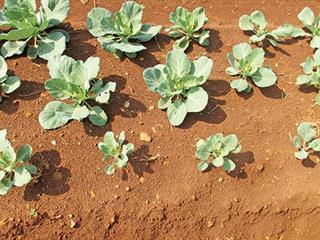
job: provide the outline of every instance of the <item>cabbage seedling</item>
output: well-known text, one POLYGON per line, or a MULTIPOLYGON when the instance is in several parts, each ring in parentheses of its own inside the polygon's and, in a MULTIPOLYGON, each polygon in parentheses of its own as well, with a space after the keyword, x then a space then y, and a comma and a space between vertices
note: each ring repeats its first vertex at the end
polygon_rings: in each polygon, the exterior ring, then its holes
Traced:
POLYGON ((305 32, 303 29, 299 28, 294 28, 292 35, 294 37, 307 37, 311 38, 310 45, 311 47, 315 49, 320 48, 320 16, 315 16, 313 12, 309 7, 305 7, 298 15, 298 19, 301 21, 304 26, 304 27, 309 32, 305 32))
POLYGON ((99 64, 101 60, 97 57, 89 57, 86 62, 81 61, 77 61, 70 57, 66 56, 58 56, 48 60, 48 68, 51 79, 45 82, 45 87, 51 96, 58 100, 69 100, 67 104, 61 101, 55 101, 49 102, 39 116, 40 125, 45 129, 55 129, 64 126, 68 121, 73 119, 81 121, 88 117, 91 122, 97 126, 104 126, 107 121, 107 115, 101 107, 97 105, 93 106, 91 105, 95 102, 103 104, 109 103, 110 93, 115 91, 116 83, 111 82, 104 84, 102 80, 97 78, 100 67, 99 64))
MULTIPOLYGON (((313 59, 310 57, 307 58, 306 62, 301 64, 303 68, 304 74, 298 76, 296 83, 298 85, 304 85, 304 84, 315 87, 315 88, 320 89, 320 49, 319 49, 313 54, 313 59)), ((320 105, 320 91, 319 91, 315 100, 316 104, 320 105)))
POLYGON ((19 88, 21 83, 20 79, 16 76, 8 76, 7 73, 8 68, 6 63, 3 57, 0 56, 0 104, 2 101, 2 92, 5 94, 9 94, 13 92, 18 88, 19 88))
POLYGON ((196 8, 191 12, 184 8, 179 6, 176 11, 170 14, 170 20, 173 25, 165 30, 171 38, 180 38, 174 43, 173 47, 176 49, 180 49, 184 51, 188 48, 191 39, 197 42, 202 46, 208 46, 209 42, 210 32, 207 30, 203 30, 204 25, 208 22, 208 18, 205 14, 205 9, 201 7, 196 8))
POLYGON ((309 151, 312 150, 316 152, 320 152, 320 138, 315 138, 318 136, 318 132, 315 123, 305 122, 303 122, 298 126, 297 131, 297 135, 293 137, 293 144, 298 150, 299 151, 295 152, 295 157, 300 160, 306 159, 309 155, 309 151))
POLYGON ((41 0, 40 12, 36 12, 36 0, 5 0, 4 8, 0 13, 0 27, 5 28, 9 28, 9 31, 0 33, 0 40, 7 40, 1 47, 1 53, 5 58, 22 54, 28 45, 27 56, 32 59, 39 57, 47 60, 55 56, 60 55, 65 51, 66 45, 70 37, 66 31, 58 29, 50 30, 53 27, 61 23, 68 16, 70 7, 69 0, 41 0))
POLYGON ((200 112, 205 108, 208 102, 208 93, 200 86, 206 82, 210 75, 213 65, 213 61, 207 57, 203 56, 192 62, 188 58, 186 54, 181 50, 175 49, 168 53, 166 59, 166 64, 159 64, 153 67, 146 69, 143 74, 146 85, 151 91, 160 94, 161 98, 158 103, 158 107, 161 109, 167 109, 167 115, 171 124, 177 126, 183 122, 188 112, 200 112))
POLYGON ((87 27, 90 33, 95 37, 97 37, 102 46, 105 51, 113 53, 117 57, 122 57, 124 53, 128 58, 135 58, 138 52, 147 49, 140 43, 149 41, 160 32, 162 26, 155 26, 148 24, 142 24, 141 19, 142 21, 143 6, 133 1, 127 1, 121 7, 120 11, 116 12, 113 17, 111 12, 103 8, 94 8, 88 13, 87 20, 87 27))
POLYGON ((252 32, 253 34, 249 39, 250 43, 262 43, 264 40, 269 41, 272 46, 277 47, 278 43, 279 42, 284 41, 289 38, 291 37, 293 29, 293 25, 287 23, 282 25, 279 27, 269 32, 267 29, 267 23, 264 16, 262 12, 261 12, 257 10, 248 15, 242 15, 239 20, 239 26, 241 30, 246 31, 252 32))
POLYGON ((200 139, 195 146, 197 147, 196 156, 200 161, 197 166, 200 171, 205 171, 209 166, 211 164, 216 167, 223 167, 225 171, 231 172, 235 169, 236 165, 228 156, 231 153, 239 153, 241 150, 241 146, 238 142, 237 136, 233 134, 224 137, 222 133, 217 133, 219 134, 212 135, 207 138, 207 140, 200 139))
POLYGON ((134 145, 130 143, 126 144, 124 144, 125 138, 125 133, 122 131, 119 136, 118 140, 115 139, 114 134, 114 133, 110 131, 105 134, 103 141, 98 144, 98 146, 101 151, 104 155, 103 161, 107 161, 111 159, 112 162, 106 166, 105 170, 106 174, 111 175, 116 171, 116 167, 120 168, 118 169, 123 169, 127 167, 128 163, 128 155, 132 153, 134 150, 134 145))
POLYGON ((231 66, 225 69, 227 74, 233 76, 240 76, 240 79, 234 80, 230 83, 231 88, 235 89, 239 92, 250 92, 252 89, 251 85, 248 82, 249 77, 258 87, 263 88, 271 86, 275 84, 277 78, 275 74, 271 68, 264 66, 264 57, 265 51, 261 48, 256 48, 252 49, 250 45, 246 43, 241 43, 233 47, 233 55, 229 53, 227 54, 227 58, 231 66))
POLYGON ((20 187, 27 184, 32 180, 32 175, 36 174, 37 168, 33 165, 27 162, 31 159, 32 149, 30 145, 24 145, 18 149, 17 154, 14 150, 11 144, 6 138, 7 130, 0 130, 0 195, 4 195, 8 193, 14 185, 15 186, 20 187))

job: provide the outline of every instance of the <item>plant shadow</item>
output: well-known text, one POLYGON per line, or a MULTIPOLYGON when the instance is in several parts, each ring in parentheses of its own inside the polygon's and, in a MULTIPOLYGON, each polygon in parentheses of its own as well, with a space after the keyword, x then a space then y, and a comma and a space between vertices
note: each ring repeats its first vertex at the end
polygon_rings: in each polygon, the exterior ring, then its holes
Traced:
POLYGON ((305 85, 300 85, 299 88, 300 91, 304 93, 318 93, 319 91, 319 89, 318 89, 313 86, 308 85, 304 84, 305 85))
POLYGON ((188 129, 192 127, 195 123, 201 121, 212 124, 218 124, 224 121, 227 115, 224 111, 221 106, 225 104, 225 100, 215 99, 214 97, 226 95, 230 91, 230 87, 228 82, 223 80, 211 80, 213 81, 208 81, 203 85, 209 96, 213 96, 213 98, 210 98, 206 107, 202 112, 196 113, 188 113, 185 121, 178 127, 184 129, 188 129))
POLYGON ((21 80, 21 85, 17 90, 12 93, 11 93, 3 98, 3 102, 0 105, 0 112, 3 112, 10 115, 16 113, 19 107, 19 100, 23 100, 28 101, 36 99, 40 96, 43 91, 45 91, 44 88, 43 84, 38 83, 33 81, 21 80))
POLYGON ((42 195, 57 196, 65 193, 69 191, 70 187, 68 183, 68 179, 72 176, 70 170, 64 167, 60 166, 61 160, 59 152, 52 150, 47 150, 36 153, 32 158, 31 163, 37 166, 38 170, 35 180, 30 184, 28 184, 24 192, 24 200, 29 201, 39 201, 42 195))
MULTIPOLYGON (((149 152, 149 147, 146 145, 142 145, 130 156, 129 160, 129 164, 133 167, 133 172, 140 177, 144 176, 144 173, 150 173, 150 174, 154 173, 154 172, 150 165, 155 162, 155 160, 149 152)), ((128 176, 127 172, 124 171, 122 177, 123 180, 128 180, 128 176)))
POLYGON ((243 166, 244 168, 246 164, 251 164, 255 161, 253 152, 251 151, 246 151, 248 152, 243 152, 235 154, 231 154, 229 155, 230 157, 234 162, 236 166, 235 170, 227 174, 230 176, 236 178, 244 179, 248 177, 247 173, 243 170, 243 166))
POLYGON ((274 99, 283 99, 286 95, 286 93, 276 85, 271 86, 266 88, 260 88, 261 93, 266 97, 274 99))
POLYGON ((220 50, 223 46, 223 43, 220 36, 220 32, 218 30, 212 29, 206 29, 210 31, 210 35, 209 42, 210 42, 208 47, 206 47, 207 52, 210 53, 214 52, 217 53, 222 51, 220 50))

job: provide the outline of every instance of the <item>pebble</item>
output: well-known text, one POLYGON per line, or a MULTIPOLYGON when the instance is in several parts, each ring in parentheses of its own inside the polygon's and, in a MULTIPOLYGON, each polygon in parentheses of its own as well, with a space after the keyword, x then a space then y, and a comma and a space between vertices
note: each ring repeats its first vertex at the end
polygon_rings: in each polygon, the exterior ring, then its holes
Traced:
POLYGON ((125 188, 126 192, 130 192, 131 191, 130 187, 127 187, 125 188))
POLYGON ((210 228, 214 225, 213 224, 212 220, 209 220, 207 224, 208 228, 210 228))
POLYGON ((75 221, 71 219, 70 222, 70 228, 74 228, 76 226, 76 222, 75 221))
POLYGON ((152 140, 151 136, 146 132, 141 132, 140 135, 140 140, 144 142, 150 143, 152 140))
POLYGON ((32 112, 25 112, 25 116, 26 118, 30 118, 32 116, 32 112))
POLYGON ((143 177, 140 177, 139 179, 141 184, 142 182, 142 185, 145 181, 145 178, 143 177))
POLYGON ((257 164, 255 168, 256 172, 261 173, 264 169, 264 165, 262 164, 258 164, 258 166, 257 164))
POLYGON ((222 182, 223 180, 223 178, 221 176, 218 180, 218 182, 222 182))

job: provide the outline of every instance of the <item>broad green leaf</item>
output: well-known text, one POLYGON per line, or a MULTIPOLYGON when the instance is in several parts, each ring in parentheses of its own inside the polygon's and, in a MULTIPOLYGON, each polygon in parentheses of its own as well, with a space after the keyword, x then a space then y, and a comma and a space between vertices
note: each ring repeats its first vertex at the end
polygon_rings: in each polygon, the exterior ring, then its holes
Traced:
POLYGON ((109 131, 105 133, 103 141, 104 145, 108 147, 110 149, 115 148, 115 149, 120 147, 119 143, 116 140, 114 136, 114 133, 110 131, 109 131))
POLYGON ((310 141, 309 147, 310 147, 315 151, 320 151, 320 139, 317 139, 313 140, 311 143, 310 141))
POLYGON ((21 5, 26 4, 30 4, 30 5, 35 12, 36 8, 36 1, 34 0, 5 0, 5 7, 9 8, 12 7, 21 7, 21 5))
POLYGON ((205 109, 206 106, 208 102, 208 95, 206 91, 201 87, 193 87, 188 91, 187 96, 186 103, 188 112, 200 112, 205 109))
POLYGON ((205 141, 202 139, 201 139, 197 142, 196 146, 197 150, 196 154, 197 155, 195 156, 203 161, 207 161, 208 160, 210 155, 210 151, 208 150, 206 141, 205 141))
POLYGON ((236 135, 235 134, 231 134, 227 136, 226 136, 223 141, 224 142, 224 146, 227 151, 230 152, 231 152, 237 148, 238 144, 238 140, 236 135))
POLYGON ((95 106, 91 108, 89 112, 89 119, 94 125, 99 126, 105 126, 106 123, 108 118, 106 114, 102 108, 98 106, 95 106))
POLYGON ((11 93, 20 87, 21 83, 20 79, 16 76, 8 76, 4 83, 2 84, 2 88, 3 92, 7 93, 7 94, 11 93))
POLYGON ((294 136, 293 139, 293 144, 296 148, 300 148, 301 144, 301 138, 298 136, 294 136))
POLYGON ((251 52, 246 58, 246 59, 252 68, 253 69, 249 72, 252 74, 256 72, 258 68, 262 67, 264 62, 264 57, 265 53, 263 49, 261 48, 256 48, 251 51, 251 52))
POLYGON ((295 157, 300 160, 303 160, 309 157, 307 156, 309 155, 307 151, 306 153, 306 151, 302 149, 303 150, 301 150, 297 152, 295 152, 295 157))
POLYGON ((227 67, 225 71, 228 75, 235 76, 239 74, 240 72, 236 69, 234 67, 230 66, 231 67, 227 67))
POLYGON ((7 173, 1 170, 0 171, 0 183, 2 181, 6 174, 7 173))
POLYGON ((39 45, 37 49, 37 52, 38 56, 46 60, 48 60, 56 56, 62 55, 66 48, 66 39, 64 35, 60 32, 50 32, 47 37, 42 37, 39 45))
POLYGON ((64 100, 69 98, 72 96, 71 94, 69 85, 65 80, 57 78, 55 78, 47 81, 46 81, 44 86, 51 96, 55 98, 60 100, 64 100))
POLYGON ((219 157, 214 158, 212 162, 212 163, 215 167, 219 167, 223 166, 224 162, 224 158, 221 156, 217 156, 219 157))
POLYGON ((208 163, 204 161, 200 161, 197 165, 198 170, 203 171, 205 171, 209 166, 209 164, 208 163))
POLYGON ((49 21, 49 26, 55 26, 59 24, 65 20, 65 19, 69 14, 70 8, 70 4, 69 0, 41 0, 41 9, 40 9, 42 16, 45 20, 49 21))
MULTIPOLYGON (((317 50, 316 50, 313 56, 314 60, 315 60, 315 64, 318 66, 320 66, 320 49, 319 49, 317 50)), ((313 68, 312 70, 313 66, 313 61, 311 66, 311 63, 309 63, 310 67, 310 71, 308 72, 312 73, 313 71, 312 72, 313 68)), ((311 58, 307 58, 307 61, 305 65, 307 65, 308 59, 309 59, 313 60, 311 58)))
POLYGON ((100 58, 96 57, 89 57, 84 64, 86 71, 86 80, 89 81, 93 79, 97 78, 100 68, 100 58))
POLYGON ((317 36, 313 37, 313 38, 310 43, 310 46, 315 49, 319 49, 320 47, 320 36, 317 36))
POLYGON ((201 46, 209 46, 210 31, 206 30, 205 31, 201 31, 203 32, 199 35, 198 41, 201 46))
POLYGON ((270 34, 277 40, 281 40, 281 39, 290 37, 292 35, 293 27, 293 26, 294 25, 286 23, 288 24, 284 24, 279 27, 271 32, 270 34))
POLYGON ((120 10, 120 12, 124 13, 129 21, 141 21, 142 17, 143 10, 143 6, 141 5, 140 5, 134 1, 126 1, 122 6, 120 10))
POLYGON ((314 124, 309 122, 303 122, 298 126, 297 131, 298 135, 303 139, 305 143, 307 143, 313 139, 317 134, 316 128, 314 124))
POLYGON ((167 109, 167 115, 170 122, 173 126, 177 126, 181 124, 184 120, 188 112, 186 103, 185 103, 181 101, 175 101, 170 104, 167 109))
POLYGON ((310 35, 303 30, 304 29, 294 27, 292 31, 292 37, 304 37, 310 35))
POLYGON ((65 125, 68 121, 72 119, 72 117, 75 107, 58 101, 53 101, 49 103, 48 103, 44 109, 40 114, 39 117, 39 121, 42 128, 49 130, 59 128, 65 125))
MULTIPOLYGON (((266 38, 267 34, 266 32, 265 34, 259 35, 261 36, 256 35, 252 35, 249 39, 249 42, 252 43, 257 43, 261 42, 266 38)), ((269 41, 272 39, 268 39, 269 41)))
POLYGON ((255 83, 257 86, 262 88, 267 87, 274 85, 277 79, 276 75, 275 74, 270 68, 266 67, 260 67, 257 72, 252 75, 252 78, 255 83))
POLYGON ((134 150, 134 145, 130 143, 129 143, 125 145, 123 145, 123 149, 122 152, 124 154, 131 154, 134 150))
POLYGON ((2 158, 4 158, 8 160, 10 162, 12 162, 16 160, 16 154, 11 144, 6 137, 7 133, 7 131, 5 130, 0 130, 0 151, 2 154, 2 158))
POLYGON ((296 82, 297 85, 302 85, 310 82, 310 79, 308 75, 301 75, 297 77, 296 82))
POLYGON ((28 171, 30 171, 28 172, 32 175, 36 174, 37 170, 37 167, 34 165, 28 165, 24 167, 26 168, 25 169, 28 171))
MULTIPOLYGON (((311 74, 313 73, 313 69, 314 61, 313 62, 312 58, 308 57, 306 61, 303 65, 303 70, 305 74, 311 74)), ((320 52, 316 51, 317 54, 317 55, 316 57, 314 53, 314 57, 315 59, 318 58, 317 56, 320 54, 317 53, 320 53, 320 52)), ((318 60, 320 65, 320 57, 319 55, 319 58, 318 60)))
POLYGON ((211 73, 213 66, 213 62, 210 58, 203 56, 201 56, 201 57, 191 63, 191 68, 190 75, 193 75, 197 77, 203 77, 203 83, 200 84, 202 84, 208 79, 211 73))
POLYGON ((231 160, 227 158, 224 158, 223 169, 224 167, 225 171, 230 172, 234 170, 236 166, 234 162, 231 160))
POLYGON ((28 39, 25 41, 28 41, 36 32, 37 34, 37 28, 35 27, 31 27, 27 28, 11 30, 7 33, 0 33, 0 40, 5 40, 12 41, 23 40, 28 39))
MULTIPOLYGON (((6 79, 5 78, 7 77, 7 73, 8 69, 5 59, 1 56, 0 57, 0 79, 6 79)), ((2 81, 0 80, 0 84, 2 81)))
POLYGON ((205 9, 202 7, 197 7, 199 8, 195 8, 192 12, 194 23, 194 27, 193 31, 195 32, 201 29, 208 21, 208 19, 205 13, 205 9))
POLYGON ((107 175, 111 175, 115 173, 115 169, 113 165, 109 164, 111 165, 108 165, 105 169, 105 171, 107 175))
POLYGON ((239 26, 241 30, 245 31, 249 31, 254 29, 254 25, 251 20, 250 17, 251 16, 246 15, 242 15, 239 20, 239 26))
POLYGON ((189 44, 189 37, 187 36, 185 36, 180 39, 176 41, 175 42, 173 46, 174 49, 176 49, 184 51, 188 48, 189 44))
POLYGON ((121 132, 120 133, 118 138, 118 142, 120 146, 124 143, 125 139, 125 132, 123 131, 121 132))
POLYGON ((267 23, 263 14, 263 13, 257 10, 255 11, 254 12, 250 14, 250 18, 253 23, 257 25, 258 25, 260 30, 264 29, 266 27, 267 23))
POLYGON ((36 59, 38 57, 37 48, 33 46, 29 46, 27 52, 27 57, 32 60, 36 59))
POLYGON ((52 34, 58 32, 64 35, 65 36, 65 40, 67 43, 70 42, 71 37, 69 33, 66 31, 62 29, 54 29, 49 32, 52 33, 52 34))
POLYGON ((102 36, 106 34, 116 34, 117 32, 115 29, 114 24, 112 18, 112 13, 109 11, 103 8, 92 8, 88 14, 87 17, 87 27, 89 31, 94 37, 98 37, 102 36))
POLYGON ((22 54, 27 44, 28 39, 27 41, 8 41, 3 44, 1 48, 1 55, 5 58, 6 58, 10 57, 14 55, 18 55, 22 54))
POLYGON ((178 77, 182 77, 187 74, 188 74, 191 68, 191 64, 187 56, 184 52, 180 50, 174 49, 168 53, 166 59, 167 65, 178 77))
POLYGON ((97 95, 95 98, 96 102, 100 103, 104 103, 105 104, 109 102, 110 96, 110 92, 114 92, 116 87, 116 83, 112 82, 108 82, 110 83, 106 83, 103 87, 98 90, 97 95))
POLYGON ((134 53, 139 52, 146 49, 147 48, 142 45, 137 43, 130 43, 118 42, 120 43, 115 43, 111 46, 114 48, 119 50, 123 52, 130 53, 134 53))
POLYGON ((30 160, 31 159, 32 149, 30 145, 26 144, 24 145, 18 149, 17 154, 17 161, 21 162, 25 162, 30 160))
POLYGON ((315 19, 315 16, 313 12, 309 7, 305 7, 298 15, 298 19, 305 25, 303 26, 307 26, 312 25, 315 19))
POLYGON ((247 90, 249 86, 249 82, 248 84, 247 80, 243 79, 237 79, 239 80, 234 80, 230 83, 230 87, 237 90, 237 92, 242 92, 247 90))
POLYGON ((13 184, 18 187, 25 185, 31 181, 32 177, 29 171, 24 167, 18 167, 18 168, 14 170, 13 184))
POLYGON ((167 109, 169 105, 170 105, 172 101, 172 97, 170 96, 168 97, 160 98, 158 102, 158 108, 164 110, 162 109, 167 109))
POLYGON ((143 76, 146 84, 149 89, 154 92, 158 92, 160 85, 166 82, 166 79, 163 73, 163 70, 165 66, 166 65, 160 64, 153 67, 145 69, 143 73, 143 76))
POLYGON ((249 44, 245 43, 241 43, 233 47, 233 54, 236 59, 241 60, 246 58, 252 51, 251 46, 249 44))
POLYGON ((4 180, 0 181, 0 195, 4 195, 8 193, 11 189, 13 184, 11 180, 7 179, 2 179, 4 180))
POLYGON ((156 26, 153 26, 149 24, 143 24, 138 34, 131 37, 133 39, 134 39, 138 40, 142 42, 146 42, 150 40, 154 37, 161 31, 161 27, 160 25, 156 26))
POLYGON ((75 120, 81 121, 87 117, 88 117, 89 113, 89 111, 87 107, 85 106, 77 106, 74 110, 73 114, 72 114, 71 118, 75 120))

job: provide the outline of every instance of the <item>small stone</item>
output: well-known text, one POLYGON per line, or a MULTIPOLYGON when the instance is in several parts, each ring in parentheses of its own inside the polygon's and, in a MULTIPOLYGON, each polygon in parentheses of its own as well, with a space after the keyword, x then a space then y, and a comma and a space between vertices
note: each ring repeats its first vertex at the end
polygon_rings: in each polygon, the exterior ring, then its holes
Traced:
POLYGON ((115 215, 111 217, 110 222, 112 224, 114 224, 116 221, 116 216, 115 215))
POLYGON ((126 186, 128 187, 125 188, 126 192, 130 192, 131 191, 130 187, 126 186))
POLYGON ((152 140, 151 136, 146 132, 141 132, 140 135, 140 140, 144 142, 150 143, 152 140))
POLYGON ((256 172, 261 173, 264 169, 264 165, 262 164, 258 164, 258 166, 257 164, 255 168, 256 172))
POLYGON ((118 195, 114 195, 114 199, 119 199, 120 197, 118 195))
POLYGON ((30 118, 32 116, 32 112, 25 112, 25 116, 26 118, 30 118))
POLYGON ((220 184, 223 180, 223 178, 221 176, 218 180, 219 183, 220 181, 220 184))
POLYGON ((214 225, 212 221, 213 220, 209 220, 207 224, 208 228, 210 228, 214 225))
POLYGON ((155 109, 155 107, 153 106, 149 106, 149 111, 151 111, 155 109))
POLYGON ((73 220, 71 218, 70 223, 70 228, 74 228, 75 227, 77 223, 73 220))
POLYGON ((191 197, 193 201, 197 201, 197 197, 195 195, 191 195, 193 196, 191 197))
POLYGON ((52 141, 51 139, 51 143, 53 146, 57 145, 57 142, 54 138, 52 141))
POLYGON ((142 182, 142 185, 145 181, 145 178, 143 177, 140 177, 139 179, 141 184, 142 182))

